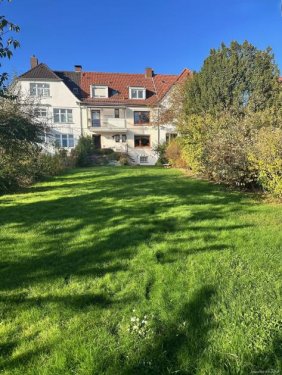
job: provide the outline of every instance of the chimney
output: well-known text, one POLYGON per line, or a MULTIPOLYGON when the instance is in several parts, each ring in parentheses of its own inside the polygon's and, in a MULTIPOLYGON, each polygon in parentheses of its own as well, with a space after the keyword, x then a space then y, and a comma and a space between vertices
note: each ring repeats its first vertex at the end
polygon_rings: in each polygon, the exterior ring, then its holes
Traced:
POLYGON ((31 68, 31 69, 36 67, 38 64, 38 59, 34 56, 36 55, 33 55, 30 60, 31 68))
POLYGON ((153 69, 149 67, 148 66, 145 70, 145 78, 152 78, 154 74, 153 69))
POLYGON ((75 65, 74 67, 76 72, 81 72, 82 70, 82 66, 80 65, 75 65))

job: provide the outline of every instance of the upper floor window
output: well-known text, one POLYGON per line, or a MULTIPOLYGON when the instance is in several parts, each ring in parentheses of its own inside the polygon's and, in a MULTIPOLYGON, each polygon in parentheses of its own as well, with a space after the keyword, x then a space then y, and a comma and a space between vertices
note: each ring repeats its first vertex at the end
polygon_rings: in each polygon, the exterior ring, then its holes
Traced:
POLYGON ((92 110, 91 112, 92 126, 95 127, 100 127, 101 125, 101 117, 100 110, 92 110))
POLYGON ((129 95, 130 99, 146 99, 146 90, 145 88, 131 87, 129 89, 129 95))
POLYGON ((108 87, 106 86, 96 85, 92 85, 91 88, 91 94, 93 98, 107 98, 108 96, 108 87))
POLYGON ((47 116, 47 108, 36 108, 34 111, 34 115, 39 118, 46 118, 47 116))
POLYGON ((73 117, 72 110, 70 109, 55 109, 53 110, 54 116, 54 123, 72 123, 73 121, 73 117))
POLYGON ((138 125, 147 124, 150 122, 150 112, 148 111, 134 111, 134 125, 138 125))
POLYGON ((120 116, 120 112, 118 108, 114 109, 114 116, 115 118, 119 118, 120 116))
POLYGON ((46 97, 50 96, 50 85, 47 83, 30 83, 30 95, 33 96, 41 96, 46 97))

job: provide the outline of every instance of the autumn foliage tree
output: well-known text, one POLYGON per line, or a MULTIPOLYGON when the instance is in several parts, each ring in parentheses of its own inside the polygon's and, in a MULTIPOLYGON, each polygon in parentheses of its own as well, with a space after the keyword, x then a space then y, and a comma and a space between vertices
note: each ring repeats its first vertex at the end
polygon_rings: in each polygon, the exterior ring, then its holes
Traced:
POLYGON ((264 128, 271 132, 276 128, 281 128, 281 86, 278 82, 279 72, 270 49, 262 51, 247 42, 240 44, 233 41, 229 47, 222 44, 220 48, 211 50, 209 57, 205 60, 202 69, 186 82, 182 119, 179 123, 178 128, 182 136, 187 165, 194 170, 204 174, 214 181, 227 183, 231 185, 252 186, 261 184, 259 167, 250 156, 254 154, 255 145, 260 129, 264 128))

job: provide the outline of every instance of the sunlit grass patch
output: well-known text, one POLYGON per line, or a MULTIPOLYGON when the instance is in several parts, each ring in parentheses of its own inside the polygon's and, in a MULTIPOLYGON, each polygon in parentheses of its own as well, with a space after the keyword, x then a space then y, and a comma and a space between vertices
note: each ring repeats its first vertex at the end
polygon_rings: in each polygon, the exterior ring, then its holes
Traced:
POLYGON ((3 374, 173 374, 249 374, 253 371, 279 371, 281 318, 280 311, 280 276, 282 237, 282 205, 259 204, 249 196, 228 191, 204 181, 194 180, 173 169, 124 167, 116 168, 97 168, 76 170, 36 185, 19 194, 0 197, 1 252, 0 293, 0 368, 3 374))

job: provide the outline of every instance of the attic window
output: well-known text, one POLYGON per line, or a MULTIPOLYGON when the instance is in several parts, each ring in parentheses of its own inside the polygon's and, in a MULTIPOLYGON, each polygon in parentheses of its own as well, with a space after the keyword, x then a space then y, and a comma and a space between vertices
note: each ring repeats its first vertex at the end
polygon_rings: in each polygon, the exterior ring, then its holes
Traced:
POLYGON ((131 87, 129 89, 129 95, 130 99, 146 99, 146 90, 145 88, 131 87))
POLYGON ((108 98, 108 86, 96 85, 92 85, 91 88, 91 93, 93 98, 108 98))
POLYGON ((73 87, 73 92, 74 94, 78 94, 79 93, 79 89, 75 87, 74 89, 73 87))

